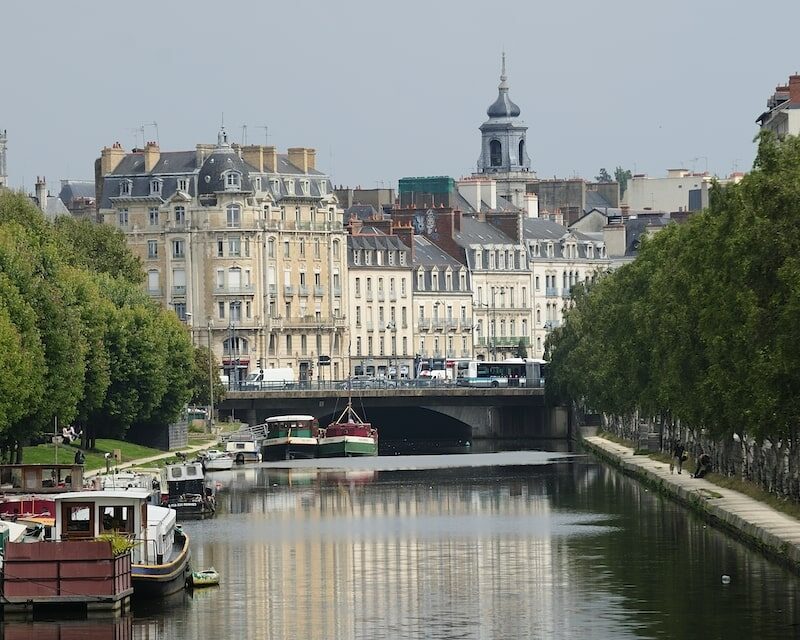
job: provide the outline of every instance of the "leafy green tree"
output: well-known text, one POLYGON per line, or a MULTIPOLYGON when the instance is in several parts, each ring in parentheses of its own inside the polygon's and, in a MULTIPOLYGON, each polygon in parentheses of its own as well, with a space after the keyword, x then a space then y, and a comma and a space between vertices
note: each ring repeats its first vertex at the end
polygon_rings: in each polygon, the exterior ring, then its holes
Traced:
POLYGON ((131 252, 127 246, 124 236, 120 230, 108 225, 95 223, 89 220, 78 220, 68 216, 56 218, 55 227, 67 255, 73 263, 97 273, 103 273, 141 285, 145 276, 140 258, 131 252))
POLYGON ((527 358, 527 350, 524 338, 520 338, 516 351, 516 357, 521 358, 527 358))
POLYGON ((192 376, 190 381, 191 395, 189 402, 196 405, 210 405, 210 387, 209 370, 213 379, 213 392, 215 404, 225 398, 226 387, 220 382, 218 363, 206 346, 194 348, 194 361, 192 369, 192 376))
POLYGON ((614 180, 605 167, 600 169, 599 174, 595 177, 595 181, 601 183, 610 183, 614 180))
POLYGON ((619 185, 620 193, 620 197, 622 197, 627 187, 627 182, 632 178, 632 174, 630 170, 626 170, 619 166, 617 166, 614 171, 614 179, 619 185))

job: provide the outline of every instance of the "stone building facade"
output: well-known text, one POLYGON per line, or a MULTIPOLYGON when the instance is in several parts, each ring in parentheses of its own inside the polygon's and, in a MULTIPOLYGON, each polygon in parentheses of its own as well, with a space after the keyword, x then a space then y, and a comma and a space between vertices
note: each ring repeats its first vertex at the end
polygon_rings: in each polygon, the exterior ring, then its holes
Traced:
POLYGON ((196 344, 209 346, 231 381, 241 380, 256 367, 291 367, 298 381, 317 379, 319 358, 330 359, 330 368, 322 375, 340 378, 347 370, 347 331, 346 242, 341 213, 328 176, 316 170, 314 149, 292 148, 280 155, 274 147, 257 145, 239 147, 230 144, 223 129, 216 145, 200 144, 192 151, 162 152, 153 141, 129 154, 118 144, 103 149, 97 164, 99 219, 122 230, 131 248, 142 258, 147 274, 147 292, 185 321, 196 344))

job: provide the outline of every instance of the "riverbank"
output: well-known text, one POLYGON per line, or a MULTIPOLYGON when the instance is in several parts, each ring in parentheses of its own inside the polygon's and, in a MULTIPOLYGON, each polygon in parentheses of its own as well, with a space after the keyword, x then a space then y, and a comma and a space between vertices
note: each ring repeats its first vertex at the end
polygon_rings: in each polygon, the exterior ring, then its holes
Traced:
POLYGON ((625 473, 637 479, 695 511, 711 523, 729 532, 800 574, 800 521, 784 514, 756 500, 738 492, 720 487, 706 480, 692 478, 688 470, 681 474, 670 473, 669 464, 641 455, 635 455, 633 449, 598 436, 590 436, 582 440, 584 446, 625 473))

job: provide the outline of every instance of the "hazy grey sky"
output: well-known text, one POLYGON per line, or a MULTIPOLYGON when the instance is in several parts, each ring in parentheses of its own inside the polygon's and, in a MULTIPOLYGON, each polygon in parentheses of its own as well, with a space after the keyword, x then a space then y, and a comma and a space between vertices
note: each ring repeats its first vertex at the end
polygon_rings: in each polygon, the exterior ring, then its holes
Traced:
MULTIPOLYGON (((262 142, 267 125, 270 145, 316 147, 320 169, 330 172, 336 184, 371 187, 411 175, 464 175, 474 171, 485 110, 496 98, 501 50, 507 50, 510 96, 521 108, 533 167, 540 176, 595 176, 599 168, 619 165, 656 176, 678 165, 722 174, 751 167, 757 118, 774 87, 800 68, 800 1, 779 0, 763 5, 706 0, 576 2, 439 0, 275 1, 144 0, 136 1, 3 1, 0 11, 3 88, 0 92, 0 127, 9 130, 9 183, 31 191, 36 175, 45 175, 54 192, 59 178, 93 178, 93 162, 102 147, 119 140, 128 150, 136 143, 138 126, 156 121, 162 150, 192 149, 197 142, 215 142, 222 112, 231 138, 240 142, 245 123, 249 143, 262 142)), ((146 127, 146 139, 155 139, 154 127, 146 127)))

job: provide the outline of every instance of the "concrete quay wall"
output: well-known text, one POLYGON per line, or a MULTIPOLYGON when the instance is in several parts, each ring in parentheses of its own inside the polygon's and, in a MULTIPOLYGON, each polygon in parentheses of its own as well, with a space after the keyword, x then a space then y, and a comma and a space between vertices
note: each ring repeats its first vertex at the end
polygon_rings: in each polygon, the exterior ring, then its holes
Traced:
POLYGON ((589 436, 581 440, 585 447, 623 472, 690 508, 712 524, 726 531, 796 572, 800 574, 800 521, 776 510, 765 504, 738 492, 720 487, 706 480, 692 478, 688 469, 681 474, 671 474, 667 464, 642 455, 635 455, 632 449, 597 436, 589 436))

